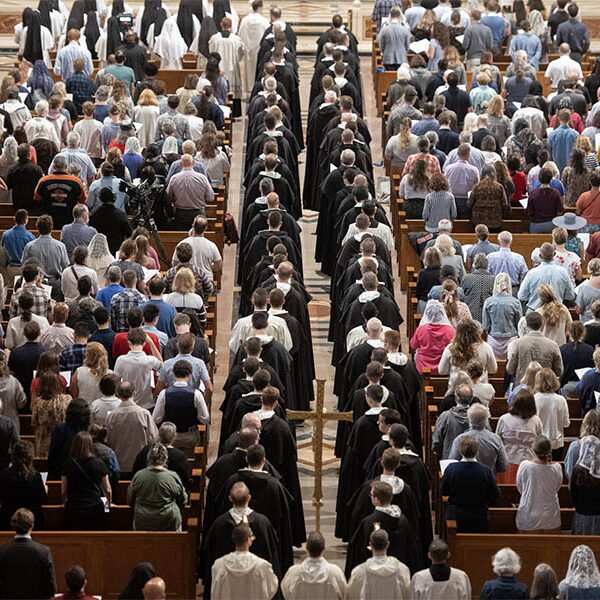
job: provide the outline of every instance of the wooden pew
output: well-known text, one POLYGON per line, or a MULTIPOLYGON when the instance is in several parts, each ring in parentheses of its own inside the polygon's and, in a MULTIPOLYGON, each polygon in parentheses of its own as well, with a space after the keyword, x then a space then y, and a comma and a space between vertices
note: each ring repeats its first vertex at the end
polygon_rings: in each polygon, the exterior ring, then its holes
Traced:
POLYGON ((456 532, 456 523, 448 520, 446 540, 450 548, 452 566, 468 572, 474 596, 478 596, 485 581, 497 578, 492 569, 492 557, 500 548, 511 547, 521 558, 521 571, 517 577, 528 584, 532 581, 535 568, 541 562, 547 563, 555 569, 558 579, 562 579, 566 572, 571 551, 578 545, 585 544, 597 552, 600 547, 600 536, 546 535, 504 534, 460 534, 456 532))
MULTIPOLYGON (((67 532, 59 531, 33 532, 33 539, 51 548, 55 568, 57 585, 60 592, 66 592, 65 577, 66 571, 75 564, 81 565, 86 570, 87 589, 90 594, 98 594, 107 599, 116 600, 130 578, 132 569, 140 562, 151 562, 157 571, 168 583, 167 597, 174 599, 195 597, 197 559, 196 531, 198 524, 197 519, 188 519, 187 531, 177 532, 110 531, 100 532, 67 532)), ((5 544, 13 540, 14 532, 0 532, 0 544, 5 544)))

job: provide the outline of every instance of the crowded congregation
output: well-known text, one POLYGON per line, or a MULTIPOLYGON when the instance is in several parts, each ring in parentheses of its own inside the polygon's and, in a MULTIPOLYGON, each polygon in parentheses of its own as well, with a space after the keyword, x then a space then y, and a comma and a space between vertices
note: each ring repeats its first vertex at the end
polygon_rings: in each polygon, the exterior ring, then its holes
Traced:
POLYGON ((0 15, 0 599, 400 600, 600 600, 600 46, 592 6, 584 0, 381 0, 330 3, 286 0, 270 5, 261 0, 42 0, 30 5, 8 0, 0 15))

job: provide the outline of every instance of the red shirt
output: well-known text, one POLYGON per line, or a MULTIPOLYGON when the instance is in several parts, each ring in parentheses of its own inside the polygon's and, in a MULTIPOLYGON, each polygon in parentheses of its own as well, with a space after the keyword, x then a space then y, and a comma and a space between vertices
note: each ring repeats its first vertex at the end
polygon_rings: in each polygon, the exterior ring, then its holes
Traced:
POLYGON ((526 177, 524 173, 520 171, 511 171, 510 173, 515 189, 511 200, 513 204, 518 204, 521 199, 525 197, 526 187, 526 177))
POLYGON ((125 152, 125 145, 123 144, 118 144, 117 142, 117 138, 115 138, 110 142, 109 146, 109 150, 115 147, 119 148, 122 154, 126 153, 125 152))
MULTIPOLYGON (((113 341, 112 356, 115 361, 119 356, 127 354, 130 349, 127 340, 127 332, 121 332, 116 335, 113 341)), ((160 349, 158 337, 154 334, 146 332, 146 335, 152 339, 157 349, 160 349)), ((152 355, 150 344, 146 342, 143 348, 144 353, 150 356, 152 355)))
MULTIPOLYGON (((35 377, 32 381, 30 389, 32 394, 37 394, 40 384, 40 379, 39 377, 35 377)), ((67 382, 65 378, 61 375, 59 375, 61 382, 63 390, 63 392, 66 392, 67 386, 67 382)))

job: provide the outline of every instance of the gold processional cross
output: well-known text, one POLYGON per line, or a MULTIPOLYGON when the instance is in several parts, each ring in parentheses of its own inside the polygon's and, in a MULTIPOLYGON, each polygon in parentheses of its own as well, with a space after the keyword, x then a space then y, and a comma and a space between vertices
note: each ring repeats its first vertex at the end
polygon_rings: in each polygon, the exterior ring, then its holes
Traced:
POLYGON ((312 440, 314 459, 314 487, 312 504, 315 510, 315 529, 320 532, 320 511, 323 504, 322 478, 323 458, 323 430, 325 421, 353 421, 353 414, 351 411, 347 412, 324 412, 325 380, 317 379, 316 411, 303 411, 287 410, 287 420, 308 420, 313 421, 313 429, 312 440))

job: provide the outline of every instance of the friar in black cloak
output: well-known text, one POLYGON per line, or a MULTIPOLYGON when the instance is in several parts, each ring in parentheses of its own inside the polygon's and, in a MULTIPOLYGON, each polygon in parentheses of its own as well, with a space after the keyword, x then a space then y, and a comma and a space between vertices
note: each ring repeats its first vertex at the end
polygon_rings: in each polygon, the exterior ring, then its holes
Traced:
POLYGON ((380 434, 378 424, 379 415, 384 408, 382 404, 384 393, 382 386, 368 386, 366 395, 369 408, 353 425, 341 463, 336 503, 336 520, 344 521, 347 517, 346 512, 348 500, 353 493, 365 480, 363 469, 364 463, 372 449, 380 439, 380 434))
POLYGON ((338 115, 335 115, 325 127, 324 135, 338 126, 342 120, 341 115, 346 113, 350 115, 350 118, 356 122, 358 132, 359 132, 367 145, 370 145, 372 138, 367 125, 365 121, 356 113, 352 99, 348 96, 341 96, 339 102, 340 111, 338 115))
POLYGON ((398 412, 402 422, 406 422, 407 416, 406 407, 402 404, 401 400, 397 399, 393 391, 388 388, 382 383, 382 379, 384 371, 383 367, 379 362, 372 361, 367 365, 366 372, 359 378, 365 383, 360 386, 354 386, 353 391, 348 395, 343 411, 353 411, 353 423, 347 422, 338 421, 335 450, 337 455, 343 457, 346 447, 347 440, 352 428, 352 424, 357 422, 358 420, 369 408, 366 397, 366 391, 370 385, 375 385, 380 386, 383 391, 382 405, 387 409, 392 409, 398 412))
POLYGON ((320 35, 317 42, 317 60, 315 64, 318 62, 318 56, 322 51, 324 45, 328 42, 330 42, 331 33, 335 30, 339 31, 348 35, 349 39, 349 47, 351 52, 356 56, 358 56, 358 41, 354 33, 344 26, 342 15, 337 14, 332 17, 332 26, 320 35))
POLYGON ((260 420, 261 424, 260 443, 265 449, 266 458, 273 464, 282 477, 282 482, 286 489, 291 495, 294 501, 290 503, 290 508, 293 514, 304 523, 304 516, 301 490, 297 466, 297 452, 296 441, 286 420, 280 417, 277 413, 279 395, 277 389, 268 385, 262 392, 260 410, 253 412, 260 420))
MULTIPOLYGON (((240 428, 237 443, 231 451, 223 454, 208 468, 207 473, 208 481, 205 510, 203 521, 203 530, 205 535, 219 514, 217 503, 224 485, 228 478, 239 470, 247 467, 246 455, 247 449, 259 442, 260 424, 257 419, 249 419, 254 426, 240 428)), ((282 477, 267 460, 263 469, 278 480, 282 477)))
POLYGON ((292 147, 297 146, 297 141, 291 132, 291 119, 288 115, 290 112, 287 102, 283 109, 277 104, 286 102, 282 98, 274 93, 265 97, 265 108, 259 112, 251 119, 248 116, 247 125, 248 129, 246 139, 250 140, 264 128, 263 122, 265 114, 275 108, 281 111, 281 123, 283 127, 286 138, 292 147))
POLYGON ((279 211, 272 211, 267 217, 268 228, 257 233, 253 238, 248 240, 246 247, 242 249, 243 258, 239 261, 238 280, 239 283, 243 283, 252 269, 259 261, 265 253, 266 244, 269 239, 274 236, 278 238, 278 244, 282 244, 285 246, 289 259, 296 267, 301 274, 303 273, 301 252, 286 232, 281 230, 282 219, 279 211))
POLYGON ((263 143, 263 151, 253 162, 251 166, 245 173, 243 183, 247 191, 261 171, 265 171, 265 159, 268 154, 274 154, 277 158, 277 163, 274 170, 282 176, 289 184, 295 197, 299 197, 299 188, 291 170, 277 154, 278 150, 277 141, 269 138, 263 143))
POLYGON ((363 519, 351 537, 348 547, 345 571, 346 577, 349 579, 352 569, 356 566, 366 561, 371 555, 368 547, 370 536, 374 529, 382 529, 386 531, 389 537, 389 544, 386 555, 393 556, 406 565, 413 574, 424 566, 422 558, 421 544, 407 518, 398 506, 391 504, 393 496, 393 489, 391 485, 382 481, 376 481, 371 484, 371 496, 374 509, 372 513, 363 519))
POLYGON ((420 509, 419 532, 419 539, 423 542, 425 551, 433 537, 429 494, 431 477, 424 463, 415 451, 416 449, 409 439, 408 429, 402 424, 392 424, 388 433, 388 440, 381 440, 374 448, 365 462, 364 471, 368 480, 377 478, 383 471, 381 460, 383 453, 387 448, 394 448, 400 452, 400 464, 396 469, 395 474, 408 484, 416 497, 420 509))
POLYGON ((269 16, 271 22, 265 31, 261 39, 261 43, 269 34, 273 33, 274 27, 276 26, 287 35, 285 36, 290 42, 295 53, 296 50, 297 42, 297 37, 291 26, 289 24, 282 20, 282 12, 280 8, 272 5, 269 16))
POLYGON ((384 347, 387 352, 387 361, 386 366, 394 370, 401 376, 410 397, 415 399, 419 397, 422 386, 421 378, 413 361, 405 354, 400 350, 400 334, 396 331, 388 331, 384 333, 384 347))
POLYGON ((383 481, 392 486, 393 496, 391 504, 398 506, 415 532, 419 534, 418 525, 421 512, 414 493, 408 484, 394 474, 400 462, 400 453, 395 449, 389 448, 384 451, 381 460, 384 472, 379 477, 368 481, 358 488, 348 503, 348 513, 350 517, 340 536, 343 541, 348 541, 353 532, 357 530, 363 519, 372 513, 373 507, 370 496, 372 483, 376 481, 383 481))
POLYGON ((204 589, 203 598, 209 600, 211 589, 211 574, 212 566, 217 559, 236 550, 232 540, 233 529, 242 522, 247 523, 252 531, 254 538, 251 548, 252 553, 269 562, 278 578, 281 579, 286 570, 293 564, 292 548, 284 549, 280 548, 277 534, 270 521, 266 516, 253 510, 249 507, 250 495, 247 486, 241 482, 236 482, 230 491, 229 498, 232 508, 216 519, 207 534, 203 537, 202 552, 203 581, 204 589), (280 554, 282 550, 287 550, 287 555, 280 554), (287 563, 282 564, 279 556, 287 563))
POLYGON ((266 196, 267 204, 253 216, 251 221, 249 221, 245 228, 242 228, 240 239, 241 247, 244 247, 246 239, 251 239, 259 232, 266 229, 268 225, 268 217, 272 211, 278 211, 281 215, 282 220, 281 231, 284 231, 292 240, 297 247, 301 248, 301 229, 296 220, 280 203, 279 197, 276 192, 271 192, 266 196))
POLYGON ((263 113, 263 119, 254 125, 253 138, 262 135, 266 129, 264 123, 264 115, 268 112, 274 115, 276 120, 275 128, 282 132, 289 144, 293 154, 297 157, 300 151, 297 141, 291 129, 286 126, 284 122, 284 115, 280 108, 276 105, 270 107, 269 110, 263 113))
POLYGON ((287 121, 286 125, 291 129, 291 122, 292 118, 289 103, 280 95, 276 92, 276 80, 273 78, 265 78, 265 85, 273 86, 273 91, 263 90, 256 95, 249 104, 247 113, 248 125, 247 139, 251 141, 256 124, 262 124, 262 119, 266 110, 273 106, 277 106, 282 112, 282 114, 287 121))
POLYGON ((325 90, 332 89, 334 75, 329 69, 334 63, 332 54, 334 45, 329 42, 325 44, 323 54, 316 64, 311 81, 309 101, 309 119, 315 108, 314 104, 316 99, 324 94, 325 90), (330 77, 331 81, 324 85, 324 77, 330 77))
POLYGON ((251 498, 250 507, 263 514, 267 514, 280 539, 280 543, 286 547, 293 545, 300 547, 306 538, 304 520, 290 510, 291 495, 277 479, 263 470, 266 459, 265 450, 262 445, 257 444, 248 449, 246 455, 248 468, 242 469, 228 478, 224 485, 218 503, 220 514, 227 512, 229 503, 225 490, 229 490, 235 482, 242 481, 246 484, 250 491, 251 498))
MULTIPOLYGON (((354 224, 358 215, 363 212, 375 222, 389 227, 390 225, 384 210, 381 205, 374 200, 366 187, 355 182, 355 187, 359 187, 363 188, 367 191, 367 195, 361 194, 360 198, 352 196, 348 199, 354 202, 343 213, 334 215, 334 234, 339 248, 342 244, 350 226, 354 224)), ((359 181, 362 181, 363 176, 359 175, 359 181)))
POLYGON ((372 156, 370 148, 365 142, 362 136, 358 130, 356 122, 352 118, 351 114, 345 113, 345 116, 338 126, 328 131, 321 143, 321 149, 323 153, 329 153, 340 144, 342 133, 347 129, 351 130, 354 135, 354 142, 366 156, 366 160, 371 164, 367 165, 370 179, 373 180, 373 175, 372 156))
POLYGON ((340 91, 340 94, 348 96, 352 99, 359 115, 362 116, 362 101, 360 93, 349 79, 349 67, 342 61, 338 61, 333 64, 334 82, 340 91))
POLYGON ((259 77, 265 63, 269 61, 272 56, 276 44, 283 47, 283 53, 286 61, 293 67, 296 74, 298 73, 298 65, 294 51, 284 32, 276 25, 273 33, 269 34, 263 38, 258 49, 257 60, 255 75, 255 80, 259 77))
MULTIPOLYGON (((354 152, 355 158, 354 166, 363 173, 367 174, 369 180, 372 180, 372 173, 373 169, 370 156, 364 150, 364 146, 355 141, 354 134, 351 127, 346 127, 342 131, 338 144, 330 150, 325 147, 322 142, 320 154, 320 171, 323 179, 331 172, 332 166, 339 167, 341 156, 344 150, 350 150, 354 152)), ((332 213, 335 214, 335 207, 332 213)))
MULTIPOLYGON (((305 330, 298 318, 285 309, 287 298, 297 294, 285 293, 280 289, 275 287, 270 290, 269 299, 271 305, 270 314, 275 315, 285 320, 292 339, 293 345, 290 351, 293 361, 293 370, 292 377, 295 390, 296 406, 290 408, 297 410, 310 410, 310 403, 314 398, 313 381, 315 377, 315 371, 312 338, 307 336, 305 330)), ((300 305, 300 300, 296 299, 300 305)))
MULTIPOLYGON (((336 102, 337 98, 336 94, 332 89, 325 93, 324 101, 321 105, 308 121, 307 134, 306 172, 313 174, 318 172, 319 160, 319 149, 324 136, 324 129, 329 122, 337 115, 339 115, 339 108, 336 102)), ((313 210, 319 210, 318 199, 318 189, 322 182, 315 177, 306 177, 303 190, 303 204, 306 209, 313 210)))
POLYGON ((285 178, 282 172, 277 170, 277 158, 275 154, 270 154, 265 157, 264 169, 258 172, 257 175, 246 190, 243 207, 244 212, 255 202, 260 192, 260 181, 266 178, 270 180, 272 185, 272 191, 276 192, 281 205, 296 219, 300 218, 301 214, 301 206, 300 199, 295 193, 293 187, 293 181, 291 182, 285 178))

